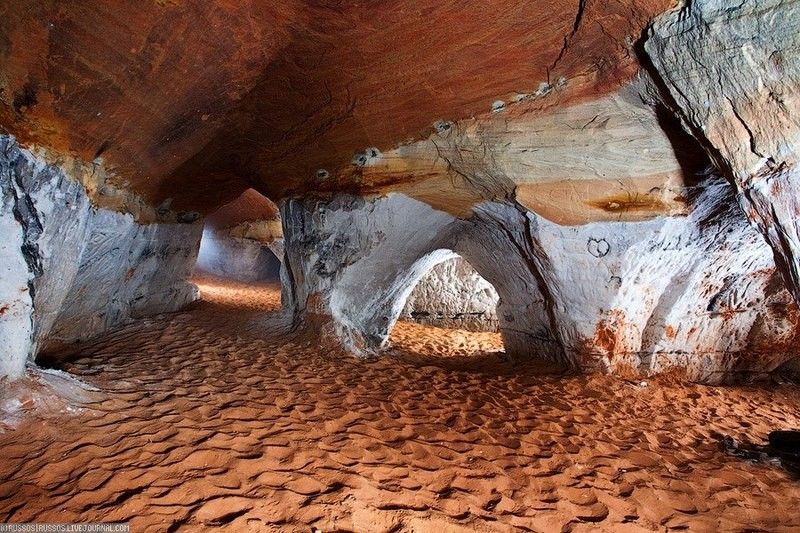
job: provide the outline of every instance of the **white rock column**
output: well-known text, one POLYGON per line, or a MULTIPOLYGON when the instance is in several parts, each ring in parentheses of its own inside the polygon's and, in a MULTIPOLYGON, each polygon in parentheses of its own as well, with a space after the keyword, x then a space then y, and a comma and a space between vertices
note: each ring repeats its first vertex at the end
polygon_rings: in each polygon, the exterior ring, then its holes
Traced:
POLYGON ((398 194, 391 194, 384 198, 369 199, 341 194, 328 201, 294 199, 285 201, 281 207, 284 237, 285 257, 283 264, 284 304, 290 308, 298 321, 331 321, 337 337, 347 347, 360 355, 370 355, 385 344, 390 328, 398 318, 406 298, 418 280, 435 264, 452 255, 441 251, 445 247, 449 227, 455 220, 450 215, 434 210, 427 205, 398 194))
POLYGON ((750 221, 758 227, 773 249, 776 262, 796 300, 800 302, 800 170, 797 165, 800 142, 800 4, 797 0, 749 0, 733 3, 722 0, 696 0, 658 18, 649 32, 644 47, 665 102, 682 120, 687 130, 697 138, 717 165, 737 185, 740 202, 750 221))
POLYGON ((0 361, 0 376, 18 377, 23 372, 33 339, 32 304, 30 289, 33 276, 29 269, 22 251, 24 236, 22 228, 14 214, 16 198, 10 182, 3 174, 0 178, 0 190, 2 194, 2 205, 0 205, 0 277, 0 341, 4 346, 0 361))

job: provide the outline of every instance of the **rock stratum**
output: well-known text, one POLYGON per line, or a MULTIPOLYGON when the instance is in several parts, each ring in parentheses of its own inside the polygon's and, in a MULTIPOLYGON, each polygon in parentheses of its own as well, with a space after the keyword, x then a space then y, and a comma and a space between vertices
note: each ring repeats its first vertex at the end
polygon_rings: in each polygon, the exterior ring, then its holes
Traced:
POLYGON ((0 266, 0 343, 10 347, 0 360, 2 374, 17 375, 38 355, 83 340, 136 317, 179 309, 197 296, 189 280, 203 240, 200 267, 244 279, 259 279, 269 253, 281 261, 283 306, 294 327, 336 342, 358 356, 380 355, 399 317, 437 325, 501 332, 507 356, 545 371, 602 371, 630 378, 667 372, 711 384, 799 367, 800 240, 797 157, 800 138, 798 107, 800 1, 700 0, 676 4, 662 1, 501 2, 405 0, 362 2, 160 1, 134 6, 115 1, 71 3, 0 0, 0 163, 2 192, 0 266))

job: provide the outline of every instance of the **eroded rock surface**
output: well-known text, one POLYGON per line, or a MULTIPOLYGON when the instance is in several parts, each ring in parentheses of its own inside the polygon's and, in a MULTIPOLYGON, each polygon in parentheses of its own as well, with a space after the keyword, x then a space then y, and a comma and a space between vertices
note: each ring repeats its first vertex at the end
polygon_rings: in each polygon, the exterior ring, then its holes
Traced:
POLYGON ((793 0, 742 1, 698 0, 674 6, 660 0, 505 2, 406 1, 343 5, 295 0, 275 6, 257 2, 158 2, 133 9, 116 3, 0 2, 0 125, 27 148, 4 136, 2 159, 0 333, 11 349, 0 373, 17 373, 34 353, 95 334, 131 317, 177 308, 195 296, 188 281, 201 233, 199 218, 205 213, 212 270, 244 279, 258 278, 271 249, 282 262, 283 298, 297 325, 311 328, 362 356, 380 353, 398 316, 429 317, 466 326, 464 316, 478 316, 481 327, 498 327, 511 358, 532 360, 541 368, 599 370, 633 377, 671 371, 697 381, 717 382, 797 366, 798 302, 800 298, 800 185, 797 171, 800 2, 793 0), (476 272, 455 271, 452 254, 459 254, 476 272))
POLYGON ((740 201, 749 218, 762 232, 774 250, 778 264, 796 298, 800 301, 800 202, 800 172, 798 165, 800 142, 800 2, 789 0, 747 0, 736 5, 715 0, 688 3, 685 7, 659 17, 643 45, 662 86, 665 100, 704 147, 715 162, 738 186, 740 201))
POLYGON ((188 280, 194 265, 201 229, 198 223, 138 223, 132 215, 93 207, 83 186, 57 166, 50 164, 19 146, 13 138, 5 136, 0 139, 0 183, 3 199, 0 221, 4 232, 0 260, 3 269, 0 323, 0 343, 9 347, 0 360, 2 374, 20 375, 27 360, 32 360, 37 352, 90 337, 130 318, 178 309, 197 298, 196 288, 188 280))
POLYGON ((239 1, 171 0, 132 4, 115 0, 88 0, 78 5, 49 0, 0 0, 0 71, 0 121, 21 139, 79 155, 86 162, 101 156, 118 172, 117 182, 125 182, 155 206, 172 197, 176 208, 210 212, 254 183, 271 198, 319 188, 318 170, 326 170, 340 187, 359 187, 358 168, 351 164, 354 155, 374 146, 384 152, 408 140, 426 136, 437 119, 456 121, 489 112, 496 100, 511 102, 516 95, 536 92, 542 83, 555 85, 564 77, 577 89, 572 99, 608 94, 630 79, 638 68, 630 47, 650 20, 670 6, 670 0, 541 0, 396 0, 392 2, 239 1))
POLYGON ((434 266, 422 277, 410 293, 400 316, 403 319, 436 326, 474 331, 497 331, 497 320, 496 309, 499 297, 494 287, 477 272, 462 258, 454 254, 454 256, 434 266))
POLYGON ((286 298, 299 321, 322 322, 351 349, 366 356, 381 350, 413 287, 431 268, 458 253, 495 287, 500 298, 497 314, 507 353, 514 359, 540 359, 543 368, 571 368, 608 371, 631 376, 674 370, 693 380, 716 382, 739 376, 768 372, 793 359, 798 328, 796 306, 780 282, 769 246, 750 225, 734 200, 733 189, 720 178, 708 177, 690 200, 691 215, 638 222, 598 223, 572 227, 560 226, 507 201, 481 204, 467 221, 449 216, 422 203, 397 194, 371 200, 343 195, 330 201, 287 201, 283 210, 287 248, 286 298))

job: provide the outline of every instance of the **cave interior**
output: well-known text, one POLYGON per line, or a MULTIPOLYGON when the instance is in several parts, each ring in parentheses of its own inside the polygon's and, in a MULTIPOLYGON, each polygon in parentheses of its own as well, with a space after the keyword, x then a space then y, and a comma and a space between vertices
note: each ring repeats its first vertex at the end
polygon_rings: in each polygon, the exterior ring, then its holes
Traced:
POLYGON ((800 393, 800 0, 540 0, 285 0, 121 0, 0 0, 0 452, 0 523, 117 523, 132 531, 790 531, 800 529, 800 393))

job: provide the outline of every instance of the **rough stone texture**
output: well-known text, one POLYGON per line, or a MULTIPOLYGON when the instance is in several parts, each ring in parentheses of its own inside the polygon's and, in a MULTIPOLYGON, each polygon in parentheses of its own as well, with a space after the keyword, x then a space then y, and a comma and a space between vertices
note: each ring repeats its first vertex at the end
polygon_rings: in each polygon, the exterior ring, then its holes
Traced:
POLYGON ((739 198, 750 220, 757 225, 773 248, 777 263, 796 298, 800 302, 800 173, 797 166, 800 140, 800 2, 793 0, 745 0, 734 5, 721 0, 705 0, 688 3, 680 9, 661 16, 652 27, 644 46, 646 53, 661 84, 664 100, 682 119, 686 127, 701 143, 715 162, 736 184, 740 193, 739 198))
POLYGON ((672 370, 698 381, 717 382, 745 375, 769 372, 798 355, 794 347, 798 330, 797 309, 777 278, 769 247, 748 222, 733 199, 731 187, 716 178, 709 178, 694 192, 688 217, 665 217, 643 222, 596 223, 575 227, 559 226, 506 201, 480 204, 471 220, 460 220, 399 194, 371 200, 339 195, 330 201, 292 200, 283 205, 284 231, 287 242, 286 279, 289 283, 287 303, 299 321, 330 323, 332 333, 357 354, 369 355, 380 351, 416 282, 435 265, 459 253, 496 289, 500 298, 497 313, 507 352, 513 358, 538 358, 544 368, 580 368, 636 376, 672 370))
MULTIPOLYGON (((513 358, 537 358, 543 367, 596 369, 628 375, 673 371, 708 382, 796 366, 797 309, 784 286, 800 301, 800 181, 798 174, 800 46, 800 0, 694 0, 664 13, 670 1, 509 1, 399 0, 387 3, 161 1, 134 8, 114 0, 0 2, 0 126, 23 139, 31 153, 4 142, 1 213, 0 333, 8 337, 7 373, 16 373, 34 351, 94 334, 132 316, 176 307, 195 295, 186 281, 200 234, 199 225, 165 224, 162 214, 185 208, 171 220, 191 220, 235 198, 208 227, 261 241, 283 259, 284 299, 298 324, 319 322, 323 331, 361 355, 379 352, 417 282, 456 252, 498 291, 497 325, 513 358), (283 241, 273 207, 262 192, 282 202, 283 241)), ((261 245, 225 242, 228 262, 215 265, 242 273, 260 263, 261 245)), ((468 303, 439 291, 446 316, 471 311, 468 303)))
POLYGON ((100 209, 91 213, 91 231, 84 237, 86 241, 76 275, 70 284, 51 330, 42 332, 41 350, 57 349, 61 344, 88 339, 129 319, 178 310, 195 300, 198 295, 196 287, 189 281, 195 265, 201 229, 200 224, 137 224, 131 216, 100 209))
POLYGON ((186 281, 193 267, 201 229, 200 224, 138 224, 132 216, 92 207, 82 186, 57 167, 49 164, 20 148, 12 138, 0 137, 0 184, 3 200, 0 222, 4 236, 0 259, 4 275, 0 287, 0 334, 0 344, 10 347, 2 358, 2 374, 18 375, 37 352, 95 335, 131 317, 174 310, 196 298, 196 288, 186 281))
POLYGON ((400 315, 402 319, 430 325, 474 331, 497 331, 498 327, 496 311, 499 297, 493 286, 476 272, 469 263, 453 253, 453 256, 436 265, 421 278, 410 294, 400 315))
POLYGON ((276 280, 279 276, 280 262, 272 246, 255 240, 235 237, 224 231, 215 231, 208 228, 204 230, 197 261, 197 271, 245 282, 276 280))
POLYGON ((284 259, 285 254, 284 239, 280 238, 267 243, 267 247, 271 250, 276 258, 282 263, 284 259))
POLYGON ((468 217, 473 206, 483 201, 509 197, 513 193, 520 204, 554 222, 572 225, 597 221, 644 220, 667 214, 685 214, 687 209, 682 187, 686 183, 693 183, 708 164, 707 156, 653 97, 650 78, 643 73, 612 94, 574 104, 569 96, 574 90, 569 82, 526 95, 495 113, 457 122, 437 122, 437 130, 424 140, 403 145, 368 159, 360 170, 363 181, 383 185, 458 216, 468 217))
POLYGON ((24 369, 24 365, 30 349, 30 342, 33 335, 32 306, 30 287, 32 276, 21 250, 25 243, 23 229, 14 216, 14 211, 17 201, 14 188, 9 180, 2 178, 0 182, 2 193, 2 205, 0 209, 0 259, 0 324, 0 337, 3 341, 5 354, 0 359, 0 375, 20 375, 24 369))
POLYGON ((289 200, 283 203, 281 211, 284 228, 285 257, 284 262, 284 302, 299 319, 312 316, 332 317, 337 336, 353 351, 367 353, 381 346, 386 339, 388 328, 397 320, 406 298, 418 280, 433 266, 450 255, 443 244, 453 217, 401 195, 391 194, 385 201, 369 201, 357 196, 340 195, 329 202, 289 200), (409 220, 414 225, 413 239, 402 227, 410 227, 409 220))
POLYGON ((243 179, 276 200, 291 192, 318 188, 318 170, 348 174, 341 184, 356 186, 353 155, 373 146, 385 152, 402 142, 427 136, 436 119, 454 121, 488 112, 498 98, 509 102, 519 93, 534 93, 542 82, 554 85, 563 77, 579 88, 572 98, 606 94, 632 77, 638 67, 629 47, 653 17, 669 7, 670 0, 539 0, 394 0, 390 2, 167 0, 131 3, 118 0, 85 0, 77 4, 50 0, 0 0, 0 123, 25 142, 35 142, 63 153, 74 152, 87 162, 99 156, 153 206, 173 197, 173 208, 209 212, 250 186, 243 179))
POLYGON ((692 211, 688 217, 671 217, 643 223, 593 224, 576 228, 549 227, 547 233, 541 232, 542 245, 554 266, 557 280, 553 292, 558 303, 556 315, 562 337, 583 368, 598 368, 622 374, 659 372, 673 368, 685 371, 692 380, 720 381, 735 373, 768 372, 798 353, 795 348, 798 323, 796 308, 777 277, 769 248, 745 219, 726 184, 712 181, 703 183, 692 200, 692 211))

